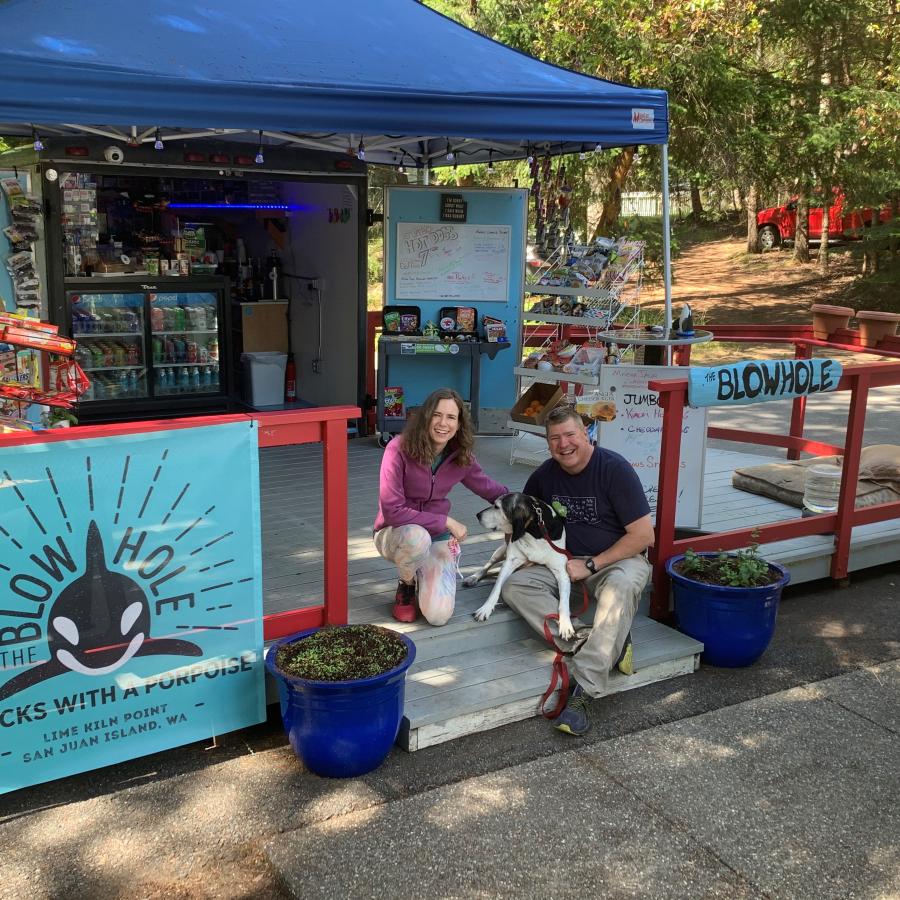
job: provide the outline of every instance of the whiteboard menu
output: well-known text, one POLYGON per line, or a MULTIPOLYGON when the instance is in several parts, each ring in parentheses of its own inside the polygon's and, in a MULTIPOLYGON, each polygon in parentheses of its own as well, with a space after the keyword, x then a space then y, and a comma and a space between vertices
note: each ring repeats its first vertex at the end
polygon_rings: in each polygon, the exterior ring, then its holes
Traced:
POLYGON ((509 287, 510 245, 511 228, 507 225, 399 222, 397 226, 395 285, 395 296, 399 300, 508 301, 509 287))
MULTIPOLYGON (((600 446, 618 452, 631 463, 640 479, 652 511, 655 515, 660 464, 660 453, 664 411, 658 404, 658 393, 647 388, 650 379, 685 378, 685 367, 641 366, 603 366, 600 370, 599 399, 615 403, 616 415, 614 421, 598 423, 598 442, 600 446)), ((678 526, 700 528, 706 428, 706 409, 684 408, 675 522, 678 526)))

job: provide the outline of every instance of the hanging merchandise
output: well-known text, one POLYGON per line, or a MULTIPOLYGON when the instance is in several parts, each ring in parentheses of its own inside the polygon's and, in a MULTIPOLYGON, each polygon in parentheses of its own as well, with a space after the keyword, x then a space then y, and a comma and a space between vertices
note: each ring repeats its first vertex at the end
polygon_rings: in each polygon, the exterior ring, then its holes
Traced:
POLYGON ((8 345, 10 349, 1 354, 3 365, 0 371, 0 430, 32 430, 40 426, 27 418, 27 406, 33 403, 63 409, 70 409, 90 388, 90 382, 75 359, 76 341, 59 335, 57 326, 37 320, 11 314, 0 314, 0 344, 8 345), (48 356, 49 383, 45 388, 40 381, 41 367, 37 352, 46 352, 48 356))
POLYGON ((41 304, 40 282, 36 273, 32 244, 39 239, 38 225, 42 216, 40 204, 36 197, 24 191, 16 178, 0 179, 0 184, 8 206, 11 224, 2 230, 13 251, 6 257, 6 266, 12 281, 16 305, 24 311, 40 310, 41 304))

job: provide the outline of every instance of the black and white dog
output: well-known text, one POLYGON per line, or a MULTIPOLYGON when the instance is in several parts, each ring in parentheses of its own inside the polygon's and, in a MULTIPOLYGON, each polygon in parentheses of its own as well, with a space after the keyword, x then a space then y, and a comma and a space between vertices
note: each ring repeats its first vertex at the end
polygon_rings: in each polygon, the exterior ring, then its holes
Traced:
POLYGON ((486 565, 462 582, 467 587, 474 586, 486 576, 490 569, 502 560, 503 564, 488 599, 473 615, 478 622, 487 620, 498 602, 503 585, 509 576, 528 561, 545 566, 556 576, 559 589, 559 634, 565 640, 573 639, 575 633, 570 616, 570 581, 566 568, 567 555, 554 549, 550 542, 561 551, 565 551, 565 533, 564 518, 545 502, 522 493, 509 493, 498 498, 492 506, 478 513, 477 518, 484 527, 494 531, 500 531, 509 536, 509 540, 496 550, 486 565))

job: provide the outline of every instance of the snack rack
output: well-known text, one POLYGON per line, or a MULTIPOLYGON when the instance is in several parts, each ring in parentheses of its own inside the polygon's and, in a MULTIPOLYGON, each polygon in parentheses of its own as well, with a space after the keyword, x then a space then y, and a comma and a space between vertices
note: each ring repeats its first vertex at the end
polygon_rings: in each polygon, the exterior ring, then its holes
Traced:
POLYGON ((26 419, 23 407, 33 403, 70 410, 89 387, 90 382, 74 358, 76 347, 76 341, 58 334, 58 326, 11 314, 0 314, 0 344, 9 346, 16 355, 14 381, 0 380, 0 401, 3 405, 3 411, 0 415, 0 427, 4 430, 35 430, 39 425, 26 419), (18 349, 35 350, 47 355, 41 358, 40 372, 31 373, 33 377, 19 371, 18 349), (9 406, 17 410, 17 414, 10 414, 9 406))
MULTIPOLYGON (((553 256, 531 275, 526 285, 522 329, 522 361, 515 368, 518 398, 535 382, 561 385, 564 399, 573 402, 585 392, 585 387, 599 386, 599 369, 604 357, 617 361, 622 350, 608 334, 614 329, 636 328, 640 319, 640 298, 644 258, 643 241, 620 240, 614 243, 616 255, 592 282, 567 267, 553 267, 553 256), (573 355, 558 355, 572 349, 572 344, 605 349, 580 350, 573 355)), ((544 436, 543 424, 510 420, 506 425, 515 431, 509 462, 532 457, 521 452, 524 432, 544 436)), ((590 252, 592 247, 576 247, 571 252, 576 261, 590 252)))

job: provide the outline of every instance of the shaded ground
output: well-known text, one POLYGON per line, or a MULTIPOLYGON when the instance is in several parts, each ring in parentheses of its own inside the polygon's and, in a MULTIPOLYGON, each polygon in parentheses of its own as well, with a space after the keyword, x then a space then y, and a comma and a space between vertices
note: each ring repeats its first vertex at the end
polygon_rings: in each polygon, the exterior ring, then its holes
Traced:
MULTIPOLYGON (((806 264, 795 263, 789 249, 758 255, 747 254, 745 239, 726 237, 688 246, 673 263, 672 304, 676 317, 685 301, 691 305, 696 326, 722 324, 803 324, 811 322, 810 307, 815 303, 831 304, 874 309, 887 308, 878 292, 866 290, 871 286, 859 282, 859 260, 845 247, 832 252, 829 276, 825 279, 819 274, 816 261, 806 264)), ((693 356, 697 361, 710 362, 736 358, 767 358, 793 355, 793 348, 766 344, 718 344, 695 346, 693 356)), ((642 309, 660 312, 663 302, 663 288, 655 286, 641 294, 642 309)), ((879 357, 865 354, 864 361, 876 361, 879 357)), ((834 353, 839 358, 859 355, 834 353)), ((871 287, 880 288, 882 284, 875 282, 871 287)))

